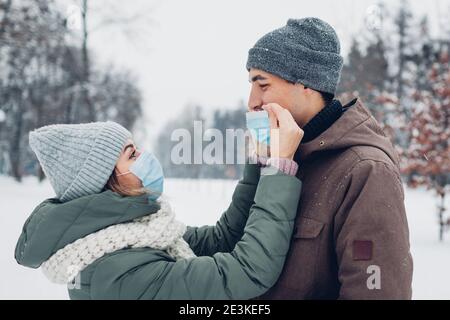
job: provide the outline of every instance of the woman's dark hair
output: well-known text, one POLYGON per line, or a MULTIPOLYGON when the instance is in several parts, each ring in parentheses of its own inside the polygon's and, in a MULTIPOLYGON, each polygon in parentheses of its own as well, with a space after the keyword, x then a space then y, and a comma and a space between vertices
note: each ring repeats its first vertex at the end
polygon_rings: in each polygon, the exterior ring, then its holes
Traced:
POLYGON ((150 192, 144 188, 138 188, 138 189, 127 186, 120 183, 119 182, 117 175, 115 170, 114 170, 108 180, 103 190, 111 190, 123 196, 139 196, 150 192))

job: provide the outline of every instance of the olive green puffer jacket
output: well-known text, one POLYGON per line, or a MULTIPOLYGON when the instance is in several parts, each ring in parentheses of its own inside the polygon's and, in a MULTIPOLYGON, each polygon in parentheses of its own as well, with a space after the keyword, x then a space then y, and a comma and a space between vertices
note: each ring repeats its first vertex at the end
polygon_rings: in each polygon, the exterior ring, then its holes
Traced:
MULTIPOLYGON (((265 175, 256 165, 246 164, 244 178, 239 182, 233 195, 232 202, 215 226, 188 227, 184 237, 198 257, 176 261, 164 251, 147 248, 126 248, 103 256, 80 272, 80 288, 69 288, 70 299, 248 299, 261 295, 274 285, 280 274, 288 251, 302 183, 297 178, 280 173, 265 175)), ((109 190, 99 194, 91 195, 63 203, 56 199, 47 199, 36 208, 26 222, 16 247, 15 256, 18 263, 28 267, 37 268, 58 250, 80 238, 111 225, 126 222, 159 210, 159 203, 148 202, 145 195, 138 197, 123 197, 109 190)))

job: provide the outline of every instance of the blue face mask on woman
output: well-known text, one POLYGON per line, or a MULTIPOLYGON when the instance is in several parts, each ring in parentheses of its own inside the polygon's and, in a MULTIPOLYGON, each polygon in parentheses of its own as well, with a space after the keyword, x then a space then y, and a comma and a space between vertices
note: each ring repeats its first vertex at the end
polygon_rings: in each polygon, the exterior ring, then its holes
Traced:
POLYGON ((156 157, 151 153, 147 151, 143 151, 136 160, 129 168, 129 171, 118 175, 118 176, 127 174, 131 172, 140 179, 142 183, 144 188, 148 189, 151 193, 149 197, 150 200, 155 200, 159 198, 163 191, 164 178, 162 166, 156 157))

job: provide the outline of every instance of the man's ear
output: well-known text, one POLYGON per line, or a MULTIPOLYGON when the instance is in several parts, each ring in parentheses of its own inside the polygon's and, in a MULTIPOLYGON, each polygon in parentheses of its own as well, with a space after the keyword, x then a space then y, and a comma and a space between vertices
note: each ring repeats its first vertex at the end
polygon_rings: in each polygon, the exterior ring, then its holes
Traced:
POLYGON ((300 93, 305 94, 307 94, 312 90, 300 83, 296 83, 293 85, 295 85, 297 90, 300 90, 300 93))
POLYGON ((306 86, 302 84, 301 87, 302 85, 302 93, 305 95, 309 97, 316 94, 317 93, 318 93, 317 91, 306 86))

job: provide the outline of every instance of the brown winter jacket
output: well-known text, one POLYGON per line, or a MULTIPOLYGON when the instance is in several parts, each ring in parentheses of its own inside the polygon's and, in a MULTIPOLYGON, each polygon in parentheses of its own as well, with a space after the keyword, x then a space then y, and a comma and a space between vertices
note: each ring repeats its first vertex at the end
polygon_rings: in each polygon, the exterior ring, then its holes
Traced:
POLYGON ((299 147, 300 165, 298 177, 304 182, 299 203, 296 225, 289 253, 282 274, 274 287, 260 298, 265 299, 410 299, 413 265, 410 249, 408 227, 404 204, 404 193, 399 175, 398 156, 392 145, 366 107, 358 101, 350 106, 332 126, 312 141, 303 144, 299 147))

